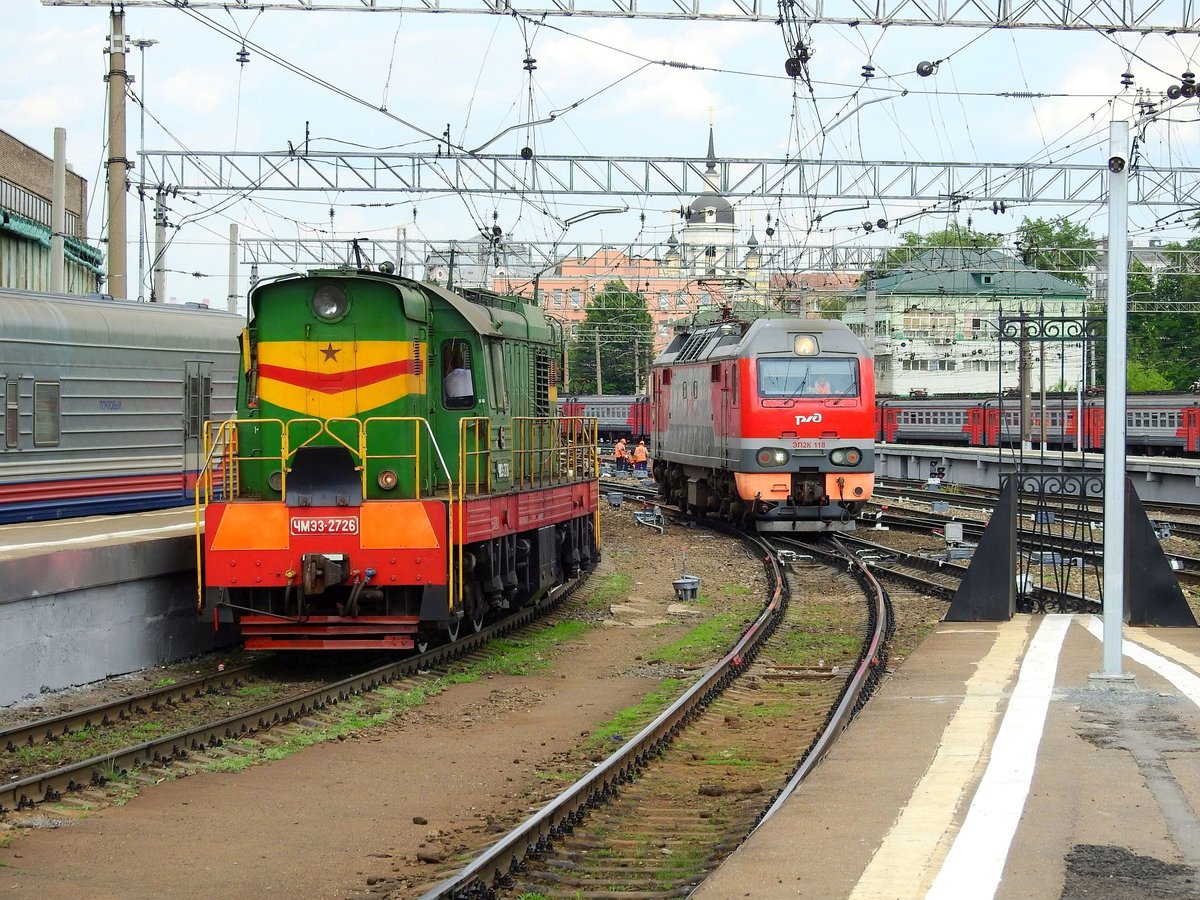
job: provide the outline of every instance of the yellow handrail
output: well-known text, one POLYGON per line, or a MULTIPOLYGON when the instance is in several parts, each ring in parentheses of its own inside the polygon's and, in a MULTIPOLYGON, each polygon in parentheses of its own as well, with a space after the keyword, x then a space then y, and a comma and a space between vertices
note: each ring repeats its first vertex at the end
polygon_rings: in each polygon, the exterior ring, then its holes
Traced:
MULTIPOLYGON (((490 417, 463 417, 459 423, 459 452, 457 479, 453 477, 427 419, 420 417, 378 417, 361 420, 350 418, 322 420, 308 417, 293 419, 231 419, 218 423, 205 422, 203 437, 204 462, 196 478, 195 500, 197 580, 197 608, 203 608, 203 545, 200 532, 205 507, 217 497, 216 472, 221 474, 220 496, 230 501, 241 496, 241 463, 278 463, 281 480, 280 493, 285 496, 290 463, 296 452, 313 443, 323 434, 352 454, 361 477, 364 498, 368 492, 368 463, 372 460, 412 461, 412 500, 422 497, 422 436, 426 438, 447 485, 445 499, 456 546, 447 553, 448 601, 452 612, 460 606, 463 596, 463 551, 466 535, 465 504, 467 497, 491 494, 490 417), (373 426, 382 427, 389 423, 399 426, 412 425, 412 453, 370 454, 368 434, 373 426), (280 455, 267 457, 256 455, 243 457, 239 451, 239 426, 278 427, 280 455), (306 425, 314 426, 313 432, 291 448, 293 433, 306 425), (340 424, 349 424, 354 433, 350 441, 330 430, 340 424)), ((598 423, 596 418, 568 417, 513 417, 514 486, 527 487, 597 479, 599 471, 598 423)))

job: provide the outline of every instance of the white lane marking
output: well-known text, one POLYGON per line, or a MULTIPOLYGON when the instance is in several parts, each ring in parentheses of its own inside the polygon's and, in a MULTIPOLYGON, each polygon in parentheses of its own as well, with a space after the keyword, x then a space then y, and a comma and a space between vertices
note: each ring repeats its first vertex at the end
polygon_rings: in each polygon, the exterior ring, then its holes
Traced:
POLYGON ((86 525, 90 523, 100 522, 121 523, 125 521, 135 520, 139 521, 159 517, 178 517, 184 514, 194 518, 194 505, 183 507, 174 507, 130 513, 101 514, 65 519, 57 519, 16 523, 4 526, 3 528, 37 529, 60 528, 66 524, 86 525))
POLYGON ((164 535, 175 532, 188 531, 195 532, 195 524, 194 522, 160 526, 152 528, 121 531, 48 541, 19 544, 0 545, 0 552, 7 552, 48 547, 57 547, 70 544, 93 543, 119 538, 132 537, 142 535, 164 535))
MULTIPOLYGON (((1151 669, 1175 686, 1196 705, 1200 707, 1200 676, 1183 665, 1170 660, 1146 647, 1129 639, 1122 641, 1122 653, 1134 661, 1151 669)), ((1140 641, 1161 645, 1164 653, 1172 651, 1190 661, 1196 659, 1193 655, 1166 644, 1148 635, 1138 635, 1140 641)), ((1096 616, 1090 616, 1086 627, 1093 636, 1103 642, 1103 628, 1102 619, 1096 616)))
POLYGON ((953 825, 953 817, 981 763, 987 739, 999 718, 1006 687, 1016 674, 1029 637, 1028 619, 1016 619, 989 629, 956 630, 947 634, 986 633, 995 635, 995 640, 965 685, 959 706, 945 728, 931 763, 851 893, 850 900, 893 900, 898 897, 917 897, 928 888, 933 869, 932 861, 953 825))
POLYGON ((1047 614, 1029 646, 1016 685, 991 750, 990 760, 961 828, 927 896, 927 900, 960 900, 964 898, 990 898, 995 895, 1029 790, 1055 678, 1059 655, 1073 617, 1068 614, 1047 614))

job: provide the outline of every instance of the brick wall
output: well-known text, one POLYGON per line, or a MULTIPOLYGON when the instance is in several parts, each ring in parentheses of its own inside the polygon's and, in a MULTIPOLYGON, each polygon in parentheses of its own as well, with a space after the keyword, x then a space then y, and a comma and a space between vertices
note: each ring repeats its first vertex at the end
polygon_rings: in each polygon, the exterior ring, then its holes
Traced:
MULTIPOLYGON (((15 208, 11 209, 50 227, 49 207, 53 192, 53 159, 0 130, 0 178, 46 202, 26 204, 27 209, 15 208)), ((86 239, 86 225, 84 213, 86 206, 87 180, 69 170, 66 175, 65 205, 68 216, 68 233, 81 239, 86 239)), ((52 132, 48 137, 52 147, 52 132)))

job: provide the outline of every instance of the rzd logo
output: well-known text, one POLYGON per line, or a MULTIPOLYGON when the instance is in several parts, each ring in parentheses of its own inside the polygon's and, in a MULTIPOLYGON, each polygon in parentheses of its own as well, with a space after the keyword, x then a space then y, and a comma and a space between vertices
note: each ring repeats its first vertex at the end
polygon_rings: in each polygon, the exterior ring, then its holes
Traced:
POLYGON ((799 425, 807 423, 820 423, 822 420, 822 414, 818 412, 810 415, 799 415, 795 417, 795 424, 799 425))

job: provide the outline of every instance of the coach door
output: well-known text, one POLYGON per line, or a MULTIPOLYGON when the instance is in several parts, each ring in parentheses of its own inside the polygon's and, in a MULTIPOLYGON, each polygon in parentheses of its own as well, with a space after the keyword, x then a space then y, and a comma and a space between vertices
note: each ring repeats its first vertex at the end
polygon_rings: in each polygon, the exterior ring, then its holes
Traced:
POLYGON ((211 418, 212 386, 212 363, 207 361, 193 361, 185 363, 184 392, 184 442, 183 446, 185 495, 191 496, 196 476, 202 464, 204 423, 211 418))

